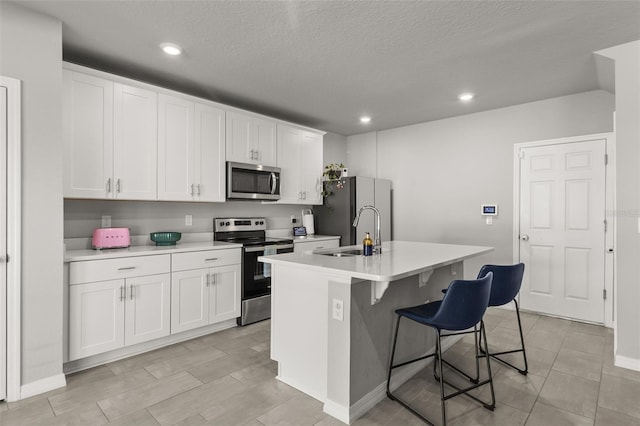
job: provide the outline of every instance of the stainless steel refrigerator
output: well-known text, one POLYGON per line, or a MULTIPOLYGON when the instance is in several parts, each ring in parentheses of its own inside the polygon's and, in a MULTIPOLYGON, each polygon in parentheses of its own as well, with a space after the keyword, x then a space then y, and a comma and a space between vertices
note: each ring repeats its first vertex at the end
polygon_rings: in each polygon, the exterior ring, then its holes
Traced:
POLYGON ((323 205, 314 208, 316 223, 315 233, 323 235, 337 235, 341 237, 340 245, 344 246, 361 244, 366 232, 370 232, 373 240, 375 233, 374 212, 370 210, 363 211, 357 228, 352 227, 352 223, 359 209, 365 205, 373 205, 380 211, 381 221, 381 238, 383 242, 392 240, 391 229, 391 180, 379 179, 355 176, 340 179, 341 183, 335 182, 325 182, 325 191, 329 190, 331 194, 325 197, 323 205))

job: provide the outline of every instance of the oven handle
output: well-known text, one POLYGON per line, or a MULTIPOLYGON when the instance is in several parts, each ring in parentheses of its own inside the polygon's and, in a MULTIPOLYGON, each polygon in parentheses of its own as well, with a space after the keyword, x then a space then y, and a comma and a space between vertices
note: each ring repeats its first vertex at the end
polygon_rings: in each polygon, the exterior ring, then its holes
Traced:
MULTIPOLYGON (((251 247, 245 248, 245 250, 244 251, 248 253, 264 251, 265 250, 265 246, 259 246, 257 247, 251 247)), ((275 245, 276 250, 286 249, 290 249, 294 247, 294 245, 292 244, 287 244, 283 245, 275 245)))

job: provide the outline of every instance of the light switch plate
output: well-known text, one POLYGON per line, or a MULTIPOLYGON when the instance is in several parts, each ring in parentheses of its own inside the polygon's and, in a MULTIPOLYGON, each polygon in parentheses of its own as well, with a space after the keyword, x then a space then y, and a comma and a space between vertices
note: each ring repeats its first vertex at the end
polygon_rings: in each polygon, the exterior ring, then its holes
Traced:
POLYGON ((192 226, 192 215, 186 215, 185 218, 185 225, 188 226, 192 226))

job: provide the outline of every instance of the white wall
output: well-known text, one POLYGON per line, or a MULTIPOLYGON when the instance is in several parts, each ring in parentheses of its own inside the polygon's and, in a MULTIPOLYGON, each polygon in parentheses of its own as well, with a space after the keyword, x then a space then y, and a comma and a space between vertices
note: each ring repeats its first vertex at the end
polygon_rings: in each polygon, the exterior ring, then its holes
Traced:
POLYGON ((472 278, 483 263, 508 263, 512 262, 513 190, 513 144, 523 142, 613 131, 614 96, 604 91, 594 91, 393 129, 348 137, 348 162, 350 167, 371 176, 391 179, 393 191, 392 209, 394 213, 392 224, 394 239, 494 246, 494 252, 465 263, 465 277, 472 278), (480 212, 481 203, 499 203, 499 216, 487 226, 480 212))
POLYGON ((0 1, 0 74, 22 80, 22 294, 22 333, 21 380, 22 386, 60 376, 62 372, 63 341, 62 310, 63 303, 62 238, 63 209, 62 204, 62 136, 61 117, 62 47, 61 22, 42 15, 33 13, 15 4, 0 1))
POLYGON ((323 146, 323 164, 325 165, 333 163, 346 163, 347 138, 344 136, 332 133, 327 133, 324 135, 323 146))
POLYGON ((616 281, 617 287, 616 302, 616 365, 640 370, 640 294, 640 238, 639 234, 640 220, 640 40, 603 51, 597 53, 615 60, 616 120, 616 159, 617 163, 616 215, 616 281))

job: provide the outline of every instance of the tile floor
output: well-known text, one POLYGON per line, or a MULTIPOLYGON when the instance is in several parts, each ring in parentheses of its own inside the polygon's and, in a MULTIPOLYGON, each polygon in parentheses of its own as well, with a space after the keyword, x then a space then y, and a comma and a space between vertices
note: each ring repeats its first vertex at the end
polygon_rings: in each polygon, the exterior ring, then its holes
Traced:
MULTIPOLYGON (((276 364, 269 359, 269 321, 245 327, 227 330, 68 376, 65 388, 18 402, 0 403, 0 425, 173 425, 343 425, 323 412, 321 403, 276 380, 276 364)), ((463 395, 447 401, 449 425, 554 425, 640 425, 640 373, 613 367, 613 337, 611 329, 529 314, 522 314, 530 372, 526 377, 493 361, 492 365, 497 403, 495 411, 489 412, 463 395)), ((398 392, 418 406, 421 411, 438 423, 440 419, 438 388, 428 367, 401 387, 398 392)), ((518 341, 515 312, 493 308, 488 311, 485 319, 492 347, 507 348, 518 341)), ((421 421, 395 402, 385 399, 353 424, 358 425, 421 425, 421 421)), ((447 352, 448 359, 462 365, 471 365, 472 337, 468 335, 447 352)), ((476 390, 480 397, 488 397, 488 388, 476 390)))

